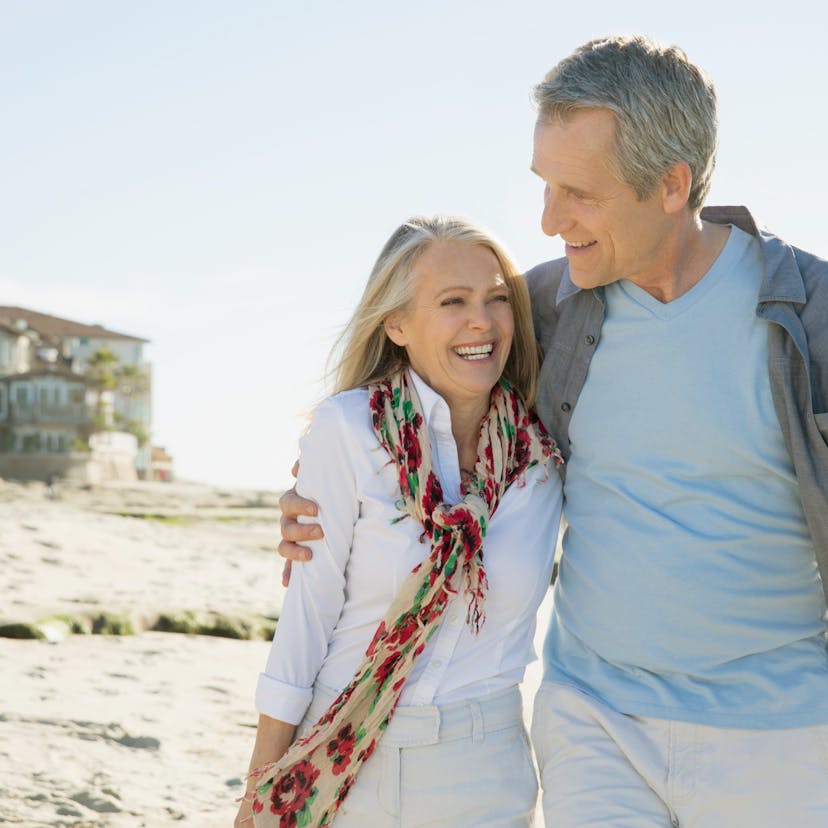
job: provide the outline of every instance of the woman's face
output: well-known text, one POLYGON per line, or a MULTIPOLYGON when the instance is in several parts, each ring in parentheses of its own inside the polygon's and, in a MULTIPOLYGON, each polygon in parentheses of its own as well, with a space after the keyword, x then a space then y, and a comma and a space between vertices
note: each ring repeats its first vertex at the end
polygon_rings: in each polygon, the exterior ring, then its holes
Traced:
POLYGON ((395 343, 406 348, 412 368, 452 406, 453 403, 479 403, 487 405, 491 390, 502 374, 512 343, 514 323, 509 290, 496 255, 486 246, 457 241, 433 242, 419 257, 414 264, 415 292, 409 308, 391 316, 386 323, 386 332, 395 343))

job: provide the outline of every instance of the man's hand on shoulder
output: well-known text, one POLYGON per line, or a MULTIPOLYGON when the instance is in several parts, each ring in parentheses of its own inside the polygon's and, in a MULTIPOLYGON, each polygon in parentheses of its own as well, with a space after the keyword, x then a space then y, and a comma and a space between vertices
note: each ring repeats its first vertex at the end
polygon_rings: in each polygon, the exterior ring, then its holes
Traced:
MULTIPOLYGON (((312 558, 312 551, 302 543, 323 538, 322 528, 316 523, 301 523, 296 519, 300 516, 316 517, 318 513, 316 503, 298 495, 294 489, 289 489, 279 498, 281 537, 277 552, 286 560, 282 576, 282 584, 288 586, 292 561, 305 562, 312 558)), ((298 465, 294 465, 295 476, 298 465)))

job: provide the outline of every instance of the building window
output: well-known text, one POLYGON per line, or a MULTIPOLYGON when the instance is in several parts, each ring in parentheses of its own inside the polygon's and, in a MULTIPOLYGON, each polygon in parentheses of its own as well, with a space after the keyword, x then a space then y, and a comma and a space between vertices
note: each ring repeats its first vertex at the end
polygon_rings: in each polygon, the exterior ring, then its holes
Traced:
POLYGON ((40 433, 33 433, 35 434, 24 435, 22 439, 22 451, 24 452, 33 453, 40 452, 42 444, 42 438, 40 433))

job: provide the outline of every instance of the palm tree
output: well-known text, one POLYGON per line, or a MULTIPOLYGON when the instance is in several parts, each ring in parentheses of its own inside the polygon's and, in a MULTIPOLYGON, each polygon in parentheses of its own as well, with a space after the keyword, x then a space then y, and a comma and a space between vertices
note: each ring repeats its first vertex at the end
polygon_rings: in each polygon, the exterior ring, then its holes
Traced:
POLYGON ((103 429, 111 428, 115 422, 125 430, 135 434, 142 445, 148 439, 139 422, 131 418, 128 406, 126 417, 106 410, 104 391, 112 391, 127 400, 141 396, 149 390, 149 378, 140 366, 132 364, 119 364, 119 357, 108 348, 102 347, 95 351, 87 360, 87 374, 97 392, 96 409, 96 419, 98 428, 103 429))
POLYGON ((119 359, 109 348, 103 347, 96 350, 87 360, 87 369, 86 373, 96 391, 96 424, 99 429, 104 429, 111 425, 110 418, 106 413, 104 392, 113 390, 117 387, 116 368, 119 359))

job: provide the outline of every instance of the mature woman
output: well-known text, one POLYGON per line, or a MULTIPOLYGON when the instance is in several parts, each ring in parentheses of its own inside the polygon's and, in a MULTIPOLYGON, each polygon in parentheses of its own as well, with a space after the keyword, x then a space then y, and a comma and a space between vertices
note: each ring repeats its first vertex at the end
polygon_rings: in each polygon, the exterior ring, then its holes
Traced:
POLYGON ((535 392, 537 357, 526 287, 499 244, 463 218, 413 218, 396 229, 379 256, 357 310, 343 336, 335 394, 318 406, 303 442, 297 491, 316 500, 325 538, 313 544, 313 561, 295 568, 265 671, 256 690, 260 717, 247 793, 235 822, 240 826, 252 813, 257 826, 327 825, 335 819, 338 828, 389 825, 530 826, 538 790, 517 687, 531 658, 535 613, 549 583, 561 498, 559 478, 552 468, 561 457, 529 408, 535 392))

